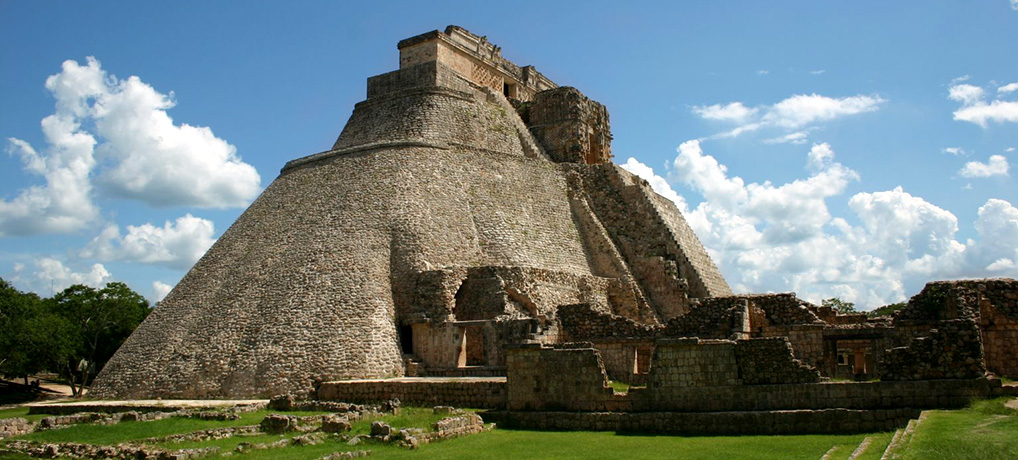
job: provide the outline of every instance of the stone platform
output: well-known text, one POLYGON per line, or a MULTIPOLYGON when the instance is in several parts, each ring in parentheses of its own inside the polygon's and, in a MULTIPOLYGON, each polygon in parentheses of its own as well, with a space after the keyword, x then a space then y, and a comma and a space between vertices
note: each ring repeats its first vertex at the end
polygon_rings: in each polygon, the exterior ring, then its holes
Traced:
POLYGON ((206 409, 210 410, 240 406, 265 406, 270 402, 266 399, 221 400, 164 400, 153 399, 149 400, 104 400, 82 401, 56 401, 31 404, 27 405, 30 414, 45 414, 60 415, 84 412, 101 412, 110 413, 134 411, 141 412, 171 412, 186 409, 206 409))

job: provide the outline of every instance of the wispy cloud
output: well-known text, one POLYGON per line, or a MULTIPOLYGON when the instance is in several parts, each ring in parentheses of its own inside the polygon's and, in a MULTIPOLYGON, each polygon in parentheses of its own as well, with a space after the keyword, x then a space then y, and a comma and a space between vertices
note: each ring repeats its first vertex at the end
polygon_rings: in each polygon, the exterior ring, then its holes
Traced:
POLYGON ((691 107, 692 112, 704 119, 732 123, 738 126, 703 139, 733 138, 745 133, 766 128, 775 128, 786 132, 778 136, 767 138, 766 143, 804 143, 811 125, 830 121, 839 118, 877 110, 886 101, 878 95, 860 95, 837 98, 814 94, 793 95, 772 105, 750 107, 739 101, 722 104, 717 104, 691 107))
POLYGON ((1008 84, 1004 85, 997 88, 997 92, 1000 94, 1004 94, 1016 91, 1018 91, 1018 82, 1008 84))

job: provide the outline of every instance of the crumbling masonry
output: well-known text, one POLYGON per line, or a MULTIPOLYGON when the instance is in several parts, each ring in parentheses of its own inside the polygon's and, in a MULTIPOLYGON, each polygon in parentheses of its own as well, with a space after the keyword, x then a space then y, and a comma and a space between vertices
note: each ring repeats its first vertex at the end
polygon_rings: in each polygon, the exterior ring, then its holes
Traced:
POLYGON ((322 399, 371 400, 397 395, 407 403, 449 403, 503 409, 506 423, 535 427, 581 429, 597 426, 669 432, 674 426, 701 426, 705 433, 863 430, 897 426, 918 408, 957 405, 999 387, 986 373, 1018 377, 1018 281, 1002 279, 932 283, 890 319, 838 314, 786 294, 734 295, 675 205, 652 191, 648 184, 612 163, 609 116, 605 107, 572 88, 559 86, 530 66, 520 67, 503 58, 498 47, 460 27, 452 26, 400 41, 400 69, 368 79, 367 92, 330 150, 293 160, 148 317, 101 372, 91 395, 106 398, 197 398, 265 396, 307 390, 314 384, 322 399), (470 383, 399 379, 352 384, 351 380, 403 377, 486 376, 470 383), (612 393, 608 379, 641 386, 622 396, 612 393), (832 385, 831 377, 882 382, 832 385), (570 417, 544 418, 546 411, 569 411, 570 417), (738 417, 746 417, 758 427, 748 431, 738 417), (705 420, 705 412, 726 412, 705 420), (646 415, 653 409, 672 415, 646 415))

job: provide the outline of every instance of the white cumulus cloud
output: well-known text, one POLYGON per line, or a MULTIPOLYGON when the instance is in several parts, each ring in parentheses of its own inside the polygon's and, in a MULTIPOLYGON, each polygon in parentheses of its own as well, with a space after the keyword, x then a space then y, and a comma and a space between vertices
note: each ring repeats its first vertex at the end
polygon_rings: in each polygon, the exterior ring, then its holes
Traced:
POLYGON ((173 222, 167 221, 161 228, 148 223, 138 226, 127 226, 127 233, 123 235, 117 225, 109 225, 81 251, 80 256, 84 258, 92 258, 103 261, 128 261, 168 266, 172 268, 187 269, 203 255, 213 243, 214 226, 211 221, 187 214, 173 222))
POLYGON ((164 299, 168 293, 172 290, 173 286, 159 281, 154 281, 152 287, 153 294, 150 300, 153 304, 160 301, 164 299))
MULTIPOLYGON (((954 214, 898 187, 887 191, 863 192, 846 199, 851 214, 834 217, 826 203, 843 195, 849 183, 860 178, 855 171, 835 161, 835 151, 826 143, 814 144, 805 157, 808 176, 782 184, 745 182, 712 156, 705 154, 698 140, 684 142, 669 169, 670 193, 695 193, 704 199, 695 207, 683 213, 736 292, 795 291, 802 297, 816 301, 836 295, 867 309, 902 300, 930 280, 954 277, 1018 276, 1018 209, 1005 200, 989 200, 980 210, 974 226, 978 237, 965 241, 958 240, 959 222, 954 214)), ((632 169, 652 183, 662 180, 649 169, 632 169)))
POLYGON ((82 270, 76 270, 57 258, 49 257, 42 257, 31 261, 31 268, 21 263, 15 264, 11 282, 25 290, 36 292, 44 296, 49 296, 61 291, 74 284, 82 284, 97 288, 103 287, 107 283, 112 281, 112 275, 102 264, 96 263, 82 270))
POLYGON ((37 152, 28 142, 15 138, 8 138, 8 153, 20 155, 26 173, 44 178, 45 184, 25 188, 12 200, 0 200, 0 235, 23 235, 45 233, 69 233, 82 229, 98 217, 98 209, 93 200, 93 189, 89 176, 96 164, 94 151, 97 140, 93 135, 82 128, 82 117, 86 110, 79 102, 95 96, 103 85, 102 77, 76 65, 65 63, 63 72, 47 79, 46 88, 57 97, 56 112, 41 120, 41 127, 48 146, 44 152, 37 152))
POLYGON ((634 158, 630 157, 625 164, 621 165, 622 168, 635 175, 648 181, 652 189, 659 194, 675 203, 678 209, 685 213, 688 207, 684 199, 674 191, 664 178, 654 173, 652 168, 640 162, 634 158))
MULTIPOLYGON (((959 102, 963 105, 953 113, 953 120, 970 122, 986 128, 990 122, 1003 123, 1018 123, 1018 101, 1012 101, 997 99, 990 101, 986 101, 986 92, 980 87, 968 84, 958 84, 950 87, 948 97, 952 100, 959 102)), ((1018 88, 1018 82, 998 87, 998 96, 1007 94, 1018 88)))
POLYGON ((174 205, 222 208, 246 205, 260 190, 260 177, 253 167, 241 161, 233 146, 214 135, 209 128, 175 124, 166 111, 174 106, 173 98, 158 92, 135 76, 122 81, 106 73, 96 59, 89 57, 84 66, 72 60, 64 61, 60 73, 50 76, 45 85, 55 99, 55 113, 44 118, 41 124, 47 148, 40 152, 27 142, 16 138, 8 138, 8 152, 19 155, 27 173, 44 178, 45 184, 23 189, 14 199, 0 201, 0 235, 19 235, 45 233, 67 233, 82 229, 98 218, 98 207, 95 202, 95 183, 111 194, 155 205, 174 205))
POLYGON ((983 178, 997 176, 1007 176, 1009 169, 1009 163, 1007 158, 1002 155, 992 155, 986 163, 975 161, 967 162, 959 172, 962 177, 969 178, 983 178))

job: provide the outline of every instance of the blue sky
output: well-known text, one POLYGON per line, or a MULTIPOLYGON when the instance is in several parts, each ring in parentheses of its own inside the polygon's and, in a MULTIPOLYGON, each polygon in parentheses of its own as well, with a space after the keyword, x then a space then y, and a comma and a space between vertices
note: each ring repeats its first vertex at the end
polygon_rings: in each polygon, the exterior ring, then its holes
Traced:
POLYGON ((914 295, 927 280, 965 277, 1018 276, 1018 34, 1018 3, 1009 0, 806 2, 520 2, 480 5, 475 2, 21 2, 0 0, 0 191, 0 275, 22 289, 48 295, 74 282, 123 281, 152 300, 160 298, 276 175, 286 160, 329 149, 366 88, 365 78, 398 68, 398 40, 454 23, 489 38, 516 64, 532 65, 561 85, 575 86, 610 109, 616 162, 643 176, 678 203, 736 292, 794 291, 811 300, 839 296, 868 309, 914 295))

